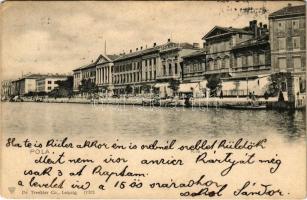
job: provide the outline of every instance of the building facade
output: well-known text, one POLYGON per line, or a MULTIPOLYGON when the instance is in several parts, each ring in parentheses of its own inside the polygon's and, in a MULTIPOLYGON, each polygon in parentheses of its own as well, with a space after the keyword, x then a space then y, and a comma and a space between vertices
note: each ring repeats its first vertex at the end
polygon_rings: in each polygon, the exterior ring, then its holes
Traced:
POLYGON ((154 43, 153 47, 143 49, 143 47, 138 48, 133 53, 131 49, 129 54, 121 55, 118 59, 114 60, 113 80, 114 88, 114 92, 117 94, 122 94, 131 93, 138 94, 153 93, 158 94, 163 97, 173 95, 168 83, 172 80, 182 81, 182 77, 183 61, 182 57, 191 53, 199 49, 197 46, 187 43, 175 43, 170 41, 170 38, 164 45, 157 45, 154 43))
POLYGON ((113 71, 113 60, 114 60, 119 57, 116 55, 100 55, 98 59, 98 61, 96 65, 96 84, 99 88, 99 91, 103 93, 104 94, 108 94, 112 95, 113 93, 113 75, 112 77, 113 71))
POLYGON ((32 92, 36 92, 36 80, 41 78, 47 75, 37 74, 28 74, 16 80, 12 81, 13 88, 13 95, 24 96, 24 95, 32 92))
POLYGON ((204 47, 206 50, 206 68, 204 72, 205 79, 209 81, 216 78, 222 80, 221 89, 223 96, 246 96, 252 93, 261 96, 265 93, 268 83, 269 76, 271 68, 270 48, 269 39, 268 28, 266 24, 262 25, 262 23, 257 24, 257 20, 250 21, 249 26, 243 28, 221 27, 216 26, 203 37, 204 43, 204 47))
POLYGON ((189 93, 193 95, 194 97, 201 96, 205 93, 205 90, 207 82, 205 79, 204 75, 206 68, 206 51, 203 49, 197 51, 183 57, 183 74, 182 76, 183 82, 180 86, 179 91, 181 93, 189 93))
POLYGON ((44 77, 36 79, 36 92, 41 93, 48 93, 55 89, 59 85, 55 82, 58 81, 62 81, 67 80, 67 76, 63 75, 47 75, 44 77))
POLYGON ((13 94, 13 87, 12 80, 5 80, 1 81, 1 99, 6 99, 10 98, 13 94))
POLYGON ((82 86, 82 81, 85 80, 90 80, 90 82, 96 84, 96 66, 100 58, 100 55, 96 60, 95 62, 93 61, 89 64, 78 68, 73 70, 73 81, 74 79, 73 88, 74 92, 78 92, 80 89, 81 84, 82 86))
POLYGON ((289 101, 294 103, 294 107, 300 106, 305 103, 306 89, 306 34, 305 5, 297 6, 290 5, 270 14, 269 16, 270 32, 271 54, 272 73, 284 73, 287 80, 285 83, 289 101))
POLYGON ((118 59, 114 60, 113 80, 114 88, 114 94, 125 94, 129 93, 138 94, 148 92, 154 83, 156 78, 156 70, 159 63, 159 47, 154 44, 152 48, 143 49, 143 47, 137 48, 135 52, 130 51, 130 53, 128 54, 121 55, 118 59))

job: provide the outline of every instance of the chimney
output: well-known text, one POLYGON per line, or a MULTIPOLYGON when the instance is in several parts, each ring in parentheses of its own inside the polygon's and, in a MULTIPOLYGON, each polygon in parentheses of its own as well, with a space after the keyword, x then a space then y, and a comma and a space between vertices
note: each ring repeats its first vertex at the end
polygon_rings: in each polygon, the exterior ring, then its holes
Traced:
POLYGON ((154 42, 153 47, 156 47, 156 43, 155 44, 154 42))
POLYGON ((132 49, 130 49, 130 53, 132 53, 132 49))
POLYGON ((199 43, 193 43, 193 48, 199 48, 200 47, 199 43))
POLYGON ((138 51, 138 48, 136 48, 136 51, 138 51))
POLYGON ((257 38, 259 34, 258 33, 257 20, 253 20, 252 23, 252 32, 254 33, 254 37, 257 38))
POLYGON ((171 39, 169 37, 167 42, 171 42, 171 39))
POLYGON ((141 46, 140 49, 141 51, 143 48, 143 46, 141 46))

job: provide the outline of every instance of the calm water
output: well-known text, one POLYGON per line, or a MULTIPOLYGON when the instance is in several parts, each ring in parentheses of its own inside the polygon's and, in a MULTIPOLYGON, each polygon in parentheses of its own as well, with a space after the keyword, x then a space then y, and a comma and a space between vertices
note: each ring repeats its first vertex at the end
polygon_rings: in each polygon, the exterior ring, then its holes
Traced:
POLYGON ((207 108, 201 109, 175 108, 157 108, 130 106, 98 105, 94 106, 87 104, 61 104, 29 103, 1 103, 2 109, 2 129, 6 136, 11 135, 23 135, 28 134, 37 137, 42 135, 59 137, 63 136, 112 139, 117 138, 128 138, 131 140, 151 140, 154 138, 162 138, 167 139, 174 138, 186 140, 186 139, 207 138, 236 137, 267 137, 272 136, 280 138, 288 142, 295 141, 303 141, 306 136, 306 121, 305 112, 301 111, 291 112, 265 111, 248 111, 207 108))

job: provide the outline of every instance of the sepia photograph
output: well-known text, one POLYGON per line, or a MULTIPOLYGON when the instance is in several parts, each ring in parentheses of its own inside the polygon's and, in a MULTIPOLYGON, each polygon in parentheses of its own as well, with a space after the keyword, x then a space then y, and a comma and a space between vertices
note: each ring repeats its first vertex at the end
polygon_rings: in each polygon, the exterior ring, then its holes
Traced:
POLYGON ((306 6, 304 1, 3 1, 0 5, 0 73, 1 84, 0 167, 0 194, 2 198, 35 199, 92 199, 132 199, 207 199, 211 198, 232 199, 302 199, 306 197, 306 6))

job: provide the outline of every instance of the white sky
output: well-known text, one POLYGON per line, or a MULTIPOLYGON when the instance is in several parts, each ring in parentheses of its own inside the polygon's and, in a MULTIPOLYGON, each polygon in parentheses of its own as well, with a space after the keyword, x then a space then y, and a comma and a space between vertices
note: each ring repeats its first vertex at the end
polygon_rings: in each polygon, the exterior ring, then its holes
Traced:
MULTIPOLYGON (((99 54, 104 53, 104 40, 107 40, 107 53, 110 54, 133 51, 141 46, 151 47, 154 42, 161 44, 166 42, 170 37, 177 42, 195 42, 202 43, 201 38, 216 25, 223 26, 241 27, 248 26, 249 21, 255 19, 259 22, 268 23, 268 14, 286 6, 289 2, 252 2, 248 1, 227 3, 223 2, 133 2, 105 2, 91 1, 83 2, 79 1, 73 2, 29 2, 6 2, 1 6, 0 21, 1 46, 0 50, 1 79, 10 79, 20 77, 22 73, 69 73, 73 69, 88 63, 97 58, 99 54), (244 12, 240 9, 249 7, 254 9, 250 12, 244 12), (267 12, 262 13, 262 8, 266 8, 267 12)), ((292 6, 304 3, 292 1, 292 6)))

